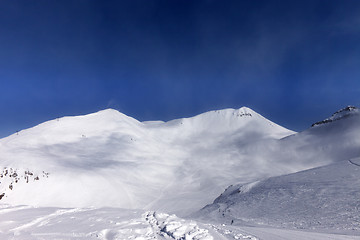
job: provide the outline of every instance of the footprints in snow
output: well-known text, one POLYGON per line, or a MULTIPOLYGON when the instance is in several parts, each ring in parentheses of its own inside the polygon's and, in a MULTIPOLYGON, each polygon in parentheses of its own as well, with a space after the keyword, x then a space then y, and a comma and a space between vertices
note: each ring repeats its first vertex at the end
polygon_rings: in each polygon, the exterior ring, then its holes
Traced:
POLYGON ((173 215, 149 211, 144 213, 140 219, 134 219, 127 221, 116 223, 120 227, 111 229, 105 229, 96 234, 99 239, 106 240, 126 239, 143 240, 213 240, 214 238, 209 233, 207 229, 202 229, 193 221, 181 219, 173 215))
POLYGON ((206 229, 199 228, 197 224, 193 221, 181 219, 174 215, 170 215, 163 213, 158 213, 150 211, 144 214, 144 218, 149 224, 153 230, 155 234, 166 239, 185 240, 213 240, 213 238, 206 229))
POLYGON ((11 236, 15 236, 19 239, 52 239, 56 238, 63 239, 79 239, 124 240, 205 240, 224 239, 223 236, 228 239, 238 239, 259 240, 243 231, 227 225, 212 225, 208 224, 199 226, 195 221, 182 219, 174 215, 149 211, 144 213, 133 211, 118 209, 72 209, 34 208, 26 206, 13 207, 0 205, 0 223, 3 227, 0 237, 6 238, 11 236))

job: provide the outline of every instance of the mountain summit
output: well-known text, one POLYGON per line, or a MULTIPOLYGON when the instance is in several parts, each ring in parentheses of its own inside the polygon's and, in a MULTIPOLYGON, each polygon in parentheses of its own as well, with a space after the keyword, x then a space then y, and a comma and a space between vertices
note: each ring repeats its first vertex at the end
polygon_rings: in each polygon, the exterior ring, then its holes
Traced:
MULTIPOLYGON (((258 180, 322 166, 359 156, 360 128, 359 114, 328 124, 323 124, 298 133, 286 129, 268 120, 251 109, 244 107, 239 109, 226 109, 208 112, 189 118, 178 119, 166 122, 159 121, 141 122, 117 111, 109 109, 83 116, 65 117, 46 122, 29 129, 24 130, 0 140, 0 202, 15 205, 70 207, 113 207, 160 210, 185 215, 199 209, 212 201, 230 184, 244 184, 258 180)), ((339 112, 336 116, 344 115, 348 112, 355 113, 356 109, 350 108, 339 112)))
POLYGON ((22 131, 0 140, 0 166, 3 172, 3 179, 0 185, 0 194, 4 194, 0 201, 5 203, 41 206, 78 207, 99 206, 113 206, 127 208, 140 208, 163 209, 170 212, 177 211, 185 213, 189 210, 200 208, 220 193, 235 179, 253 180, 259 176, 263 176, 265 172, 256 170, 249 172, 247 169, 259 163, 256 159, 250 164, 239 146, 253 142, 276 140, 294 133, 268 120, 249 108, 244 107, 239 109, 227 109, 207 112, 190 118, 177 119, 167 122, 156 121, 148 122, 140 122, 115 110, 109 109, 83 116, 65 117, 52 120, 22 131))

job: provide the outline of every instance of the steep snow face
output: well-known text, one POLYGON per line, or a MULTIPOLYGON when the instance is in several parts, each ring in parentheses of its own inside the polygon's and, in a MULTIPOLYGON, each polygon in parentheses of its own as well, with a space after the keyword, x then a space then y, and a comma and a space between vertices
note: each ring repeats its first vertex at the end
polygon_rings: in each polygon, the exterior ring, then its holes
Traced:
MULTIPOLYGON (((277 125, 246 107, 238 109, 228 109, 208 112, 194 117, 175 120, 167 122, 140 122, 117 111, 110 109, 83 116, 59 118, 22 131, 0 140, 0 169, 11 168, 21 173, 29 171, 39 174, 43 172, 49 173, 48 177, 32 182, 16 181, 12 178, 2 185, 3 197, 1 202, 16 204, 26 204, 40 206, 80 207, 97 206, 114 206, 126 208, 134 208, 159 209, 172 212, 176 211, 184 214, 189 210, 198 209, 222 192, 225 187, 234 181, 253 180, 265 174, 261 171, 249 170, 261 161, 247 162, 240 150, 240 146, 246 143, 262 141, 272 141, 294 133, 277 125), (13 188, 9 189, 11 183, 13 188)), ((277 174, 285 170, 276 168, 271 174, 277 174)))
POLYGON ((213 204, 207 206, 197 214, 202 218, 226 222, 233 220, 235 224, 247 224, 264 225, 277 227, 319 230, 346 231, 356 233, 360 230, 359 202, 360 196, 360 158, 357 158, 332 164, 330 165, 283 176, 275 177, 260 181, 248 184, 231 186, 219 197, 215 200, 213 204))

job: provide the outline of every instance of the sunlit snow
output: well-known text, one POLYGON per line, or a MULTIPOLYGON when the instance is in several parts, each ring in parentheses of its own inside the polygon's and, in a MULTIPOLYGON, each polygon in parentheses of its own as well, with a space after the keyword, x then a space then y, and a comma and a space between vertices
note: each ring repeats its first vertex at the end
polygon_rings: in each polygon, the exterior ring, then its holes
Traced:
POLYGON ((117 111, 110 109, 87 115, 55 119, 16 133, 0 140, 0 239, 213 239, 291 239, 329 239, 359 239, 359 202, 358 159, 360 152, 360 115, 358 109, 351 107, 340 110, 327 120, 319 122, 303 132, 295 133, 270 121, 248 108, 244 107, 239 109, 227 109, 209 112, 190 118, 179 119, 167 122, 157 121, 140 122, 117 111))

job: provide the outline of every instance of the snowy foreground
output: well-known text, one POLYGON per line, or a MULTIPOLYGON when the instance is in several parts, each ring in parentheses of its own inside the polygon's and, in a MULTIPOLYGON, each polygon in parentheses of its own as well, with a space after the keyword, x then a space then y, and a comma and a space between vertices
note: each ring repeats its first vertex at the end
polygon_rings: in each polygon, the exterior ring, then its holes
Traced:
POLYGON ((49 208, 36 208, 24 206, 13 207, 2 205, 0 207, 0 239, 17 239, 21 240, 42 239, 102 239, 106 240, 119 239, 136 239, 140 240, 161 239, 192 239, 196 240, 237 239, 247 239, 251 240, 264 239, 270 240, 281 239, 337 240, 344 239, 360 239, 360 236, 351 236, 336 234, 330 234, 309 232, 270 228, 248 227, 241 227, 222 224, 218 224, 202 223, 179 218, 174 215, 170 215, 151 211, 129 210, 111 208, 89 209, 73 208, 75 209, 49 208))
POLYGON ((205 220, 212 219, 216 222, 227 222, 234 221, 234 224, 238 224, 265 225, 279 228, 296 229, 306 229, 317 231, 348 232, 347 233, 360 235, 360 158, 355 158, 347 161, 343 161, 329 165, 300 172, 271 178, 243 185, 237 185, 229 187, 226 191, 211 204, 205 207, 197 214, 200 218, 205 220))
POLYGON ((331 117, 315 123, 310 128, 298 133, 286 129, 268 120, 249 108, 244 107, 239 109, 226 109, 204 113, 197 116, 169 121, 140 122, 117 111, 110 109, 87 115, 59 118, 19 132, 0 140, 0 239, 195 239, 360 239, 360 110, 354 107, 348 107, 335 112, 331 117))

